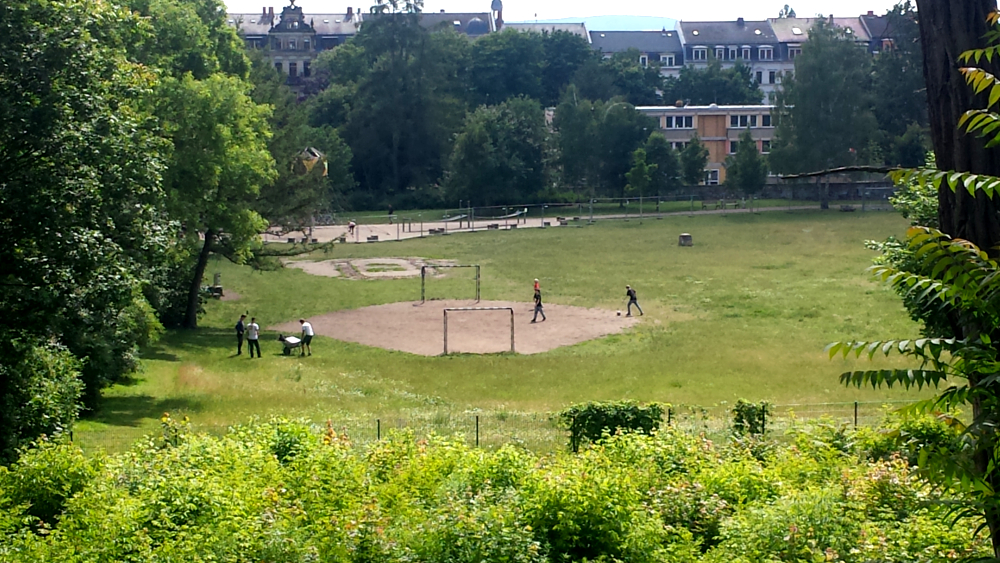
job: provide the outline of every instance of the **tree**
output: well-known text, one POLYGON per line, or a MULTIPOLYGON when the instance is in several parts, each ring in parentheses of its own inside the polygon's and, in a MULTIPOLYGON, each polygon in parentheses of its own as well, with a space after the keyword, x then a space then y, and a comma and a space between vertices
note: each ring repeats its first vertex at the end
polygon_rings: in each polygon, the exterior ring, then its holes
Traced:
POLYGON ((872 107, 881 135, 881 149, 887 164, 914 167, 922 165, 929 140, 926 132, 927 124, 927 99, 922 70, 922 55, 916 13, 908 0, 897 5, 885 15, 887 28, 892 36, 891 46, 882 49, 874 58, 872 70, 872 107))
POLYGON ((525 98, 514 98, 495 106, 481 106, 469 115, 456 140, 446 179, 446 184, 452 200, 461 199, 485 206, 521 203, 534 199, 543 186, 544 173, 542 160, 545 131, 544 114, 536 101, 525 98))
POLYGON ((761 191, 766 183, 767 173, 767 167, 765 159, 759 153, 756 142, 752 137, 751 133, 749 129, 741 133, 736 153, 727 159, 726 166, 726 178, 725 182, 727 186, 739 191, 750 198, 761 191))
POLYGON ((10 458, 14 446, 46 433, 69 428, 75 418, 81 393, 87 406, 94 406, 102 388, 130 374, 138 366, 137 349, 154 337, 159 326, 141 292, 170 241, 168 222, 161 212, 163 194, 159 185, 165 144, 156 137, 152 120, 144 108, 154 83, 152 73, 130 61, 124 45, 148 30, 142 20, 113 5, 78 1, 51 3, 11 0, 0 6, 0 102, 5 116, 0 122, 0 271, 0 457, 10 458))
POLYGON ((580 68, 589 62, 600 60, 600 55, 593 49, 585 38, 573 33, 558 30, 551 33, 543 33, 542 38, 544 53, 544 63, 542 71, 542 87, 544 94, 541 100, 544 106, 553 106, 559 103, 561 93, 570 84, 580 68))
POLYGON ((592 108, 595 136, 594 165, 598 167, 596 174, 600 193, 612 197, 623 197, 626 183, 626 174, 631 168, 634 151, 642 145, 657 125, 655 120, 637 111, 631 104, 621 101, 614 101, 606 103, 593 103, 592 108))
POLYGON ((713 57, 705 68, 699 69, 692 66, 686 66, 680 69, 678 76, 665 78, 663 99, 668 102, 679 100, 696 105, 707 105, 713 103, 721 105, 746 105, 759 104, 764 96, 754 80, 750 68, 739 62, 732 67, 723 69, 721 62, 713 57))
POLYGON ((820 20, 809 30, 809 39, 803 46, 803 53, 795 59, 795 73, 784 80, 778 92, 776 110, 777 125, 769 159, 772 168, 783 173, 792 173, 854 164, 867 162, 867 155, 863 154, 877 127, 870 105, 870 57, 839 29, 820 20))
POLYGON ((499 33, 492 33, 478 39, 472 44, 468 74, 475 104, 497 104, 513 97, 522 96, 534 99, 541 99, 543 92, 543 70, 545 62, 545 52, 542 34, 535 33, 524 33, 511 29, 507 29, 499 33))
POLYGON ((618 93, 629 103, 636 106, 645 105, 655 105, 661 102, 657 91, 662 91, 663 81, 659 69, 659 61, 649 61, 646 67, 640 64, 640 52, 635 48, 614 54, 608 59, 603 60, 601 64, 607 66, 618 93))
POLYGON ((553 118, 553 128, 556 133, 556 144, 558 148, 557 165, 560 169, 563 184, 574 187, 578 194, 593 198, 600 173, 596 158, 598 143, 595 116, 596 110, 593 103, 579 95, 576 86, 571 84, 567 89, 560 104, 556 108, 553 118))
POLYGON ((679 157, 677 151, 673 149, 662 133, 653 130, 649 136, 644 146, 647 161, 657 167, 652 177, 650 194, 655 193, 659 195, 667 194, 677 191, 681 186, 680 176, 681 174, 679 157))
POLYGON ((644 194, 648 195, 650 185, 657 168, 657 164, 648 164, 646 152, 643 148, 637 148, 633 154, 633 165, 631 170, 625 174, 628 182, 625 188, 625 193, 629 195, 638 195, 641 199, 644 194))
POLYGON ((238 78, 216 74, 200 82, 187 75, 180 79, 166 79, 158 91, 157 111, 167 138, 171 141, 173 150, 164 178, 170 215, 181 223, 189 246, 200 248, 188 285, 184 322, 184 327, 196 329, 199 311, 201 285, 210 254, 218 251, 238 264, 247 261, 268 223, 253 209, 261 188, 275 179, 274 162, 267 148, 269 107, 254 103, 250 97, 248 84, 238 78))
POLYGON ((705 170, 709 156, 709 151, 701 142, 698 136, 694 135, 681 151, 680 155, 681 177, 684 183, 688 186, 696 186, 703 182, 705 177, 705 170))

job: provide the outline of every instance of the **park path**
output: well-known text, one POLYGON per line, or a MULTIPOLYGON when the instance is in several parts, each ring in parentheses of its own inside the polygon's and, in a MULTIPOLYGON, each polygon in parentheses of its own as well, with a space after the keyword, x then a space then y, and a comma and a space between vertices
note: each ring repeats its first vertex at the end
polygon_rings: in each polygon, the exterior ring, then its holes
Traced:
MULTIPOLYGON (((410 239, 423 237, 433 234, 451 234, 490 230, 489 226, 494 225, 500 230, 531 228, 542 228, 546 222, 553 228, 560 226, 556 216, 543 218, 539 217, 515 219, 476 219, 471 225, 469 221, 398 222, 391 224, 361 224, 356 226, 353 234, 349 234, 347 225, 318 226, 313 228, 311 237, 318 243, 325 243, 344 237, 344 242, 357 243, 410 239), (368 237, 378 237, 370 241, 368 237)), ((751 213, 749 209, 707 209, 691 211, 655 213, 637 214, 594 215, 594 220, 626 220, 655 219, 660 217, 751 213)), ((263 234, 263 242, 279 242, 302 241, 307 235, 299 230, 278 236, 270 233, 263 234)), ((818 205, 804 206, 769 207, 753 209, 753 213, 780 211, 818 210, 818 205)), ((579 216, 579 221, 572 221, 577 215, 567 214, 568 225, 585 223, 589 219, 588 215, 579 216)))

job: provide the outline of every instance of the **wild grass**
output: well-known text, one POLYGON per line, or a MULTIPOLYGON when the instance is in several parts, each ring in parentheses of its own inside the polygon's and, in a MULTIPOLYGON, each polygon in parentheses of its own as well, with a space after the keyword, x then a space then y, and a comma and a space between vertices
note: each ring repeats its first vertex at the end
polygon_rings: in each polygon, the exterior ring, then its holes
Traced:
MULTIPOLYGON (((895 400, 913 395, 896 392, 849 389, 837 383, 841 371, 871 367, 872 363, 827 359, 823 346, 837 340, 911 336, 918 330, 894 294, 869 279, 865 271, 873 257, 863 241, 903 234, 907 223, 893 213, 783 212, 688 216, 573 227, 484 232, 375 244, 347 244, 309 258, 425 257, 482 265, 482 298, 530 302, 532 279, 539 278, 548 302, 613 310, 620 308, 626 284, 632 284, 646 313, 639 325, 624 333, 532 356, 504 355, 425 357, 316 337, 311 358, 283 357, 276 333, 262 333, 263 359, 236 356, 232 326, 242 312, 255 316, 262 327, 341 309, 419 299, 419 279, 357 280, 312 276, 294 268, 262 273, 216 260, 207 273, 221 272, 225 290, 239 299, 209 302, 198 331, 172 331, 145 353, 144 370, 131 385, 108 389, 104 406, 77 427, 77 439, 90 444, 115 443, 154 429, 162 412, 190 416, 197 427, 212 428, 273 414, 354 422, 441 416, 457 413, 510 413, 537 416, 583 400, 628 399, 711 406, 741 398, 791 404, 895 400), (693 234, 694 247, 677 246, 680 232, 693 234)), ((473 295, 472 269, 453 269, 427 286, 441 297, 473 295)))

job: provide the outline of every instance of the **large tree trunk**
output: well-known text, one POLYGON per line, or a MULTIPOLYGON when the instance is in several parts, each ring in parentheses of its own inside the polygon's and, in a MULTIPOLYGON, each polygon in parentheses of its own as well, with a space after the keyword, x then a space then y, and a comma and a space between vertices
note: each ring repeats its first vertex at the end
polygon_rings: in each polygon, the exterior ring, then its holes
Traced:
POLYGON ((184 322, 183 327, 192 329, 197 328, 198 316, 200 301, 201 284, 207 265, 215 235, 214 229, 206 229, 204 240, 204 244, 199 256, 189 290, 184 322))
MULTIPOLYGON (((997 9, 996 0, 917 0, 919 25, 924 59, 924 73, 927 86, 928 112, 934 152, 938 169, 972 172, 1000 176, 1000 149, 983 149, 983 140, 958 130, 958 120, 967 109, 986 107, 985 103, 974 95, 958 71, 960 54, 966 50, 984 47, 982 37, 988 31, 987 15, 997 9)), ((951 236, 965 239, 996 256, 992 249, 1000 240, 1000 223, 997 216, 997 204, 982 194, 973 197, 967 191, 942 188, 939 192, 939 220, 941 230, 951 236)))

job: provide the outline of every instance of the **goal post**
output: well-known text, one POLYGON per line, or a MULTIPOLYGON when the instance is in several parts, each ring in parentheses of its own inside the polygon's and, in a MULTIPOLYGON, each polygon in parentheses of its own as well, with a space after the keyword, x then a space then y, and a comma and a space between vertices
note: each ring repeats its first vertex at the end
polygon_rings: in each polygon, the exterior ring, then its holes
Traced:
POLYGON ((510 352, 515 352, 514 308, 510 307, 463 307, 459 308, 447 308, 443 309, 443 354, 448 355, 448 316, 449 312, 493 311, 509 311, 510 315, 510 352))
POLYGON ((421 266, 420 274, 421 282, 421 303, 426 303, 426 275, 428 269, 451 268, 475 268, 475 302, 480 302, 480 291, 481 269, 479 264, 452 264, 445 265, 421 266))

